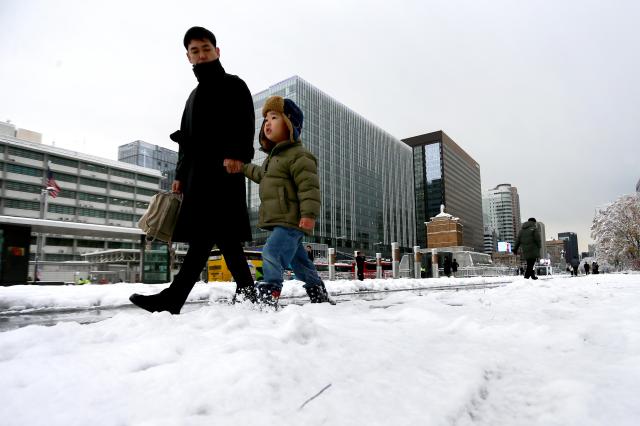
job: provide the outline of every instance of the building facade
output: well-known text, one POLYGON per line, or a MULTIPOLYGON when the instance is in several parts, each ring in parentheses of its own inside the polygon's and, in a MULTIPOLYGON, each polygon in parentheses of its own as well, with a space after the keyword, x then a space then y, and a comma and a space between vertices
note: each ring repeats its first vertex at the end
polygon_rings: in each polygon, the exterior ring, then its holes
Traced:
POLYGON ((558 239, 566 241, 565 258, 568 263, 573 259, 580 259, 580 255, 579 251, 578 246, 577 234, 573 232, 564 232, 558 234, 558 239))
MULTIPOLYGON (((8 136, 0 136, 0 215, 127 227, 136 227, 139 219, 146 210, 152 196, 158 193, 161 177, 160 171, 153 170, 50 146, 21 140, 8 136), (60 190, 56 197, 43 194, 43 189, 47 180, 47 167, 49 167, 60 190)), ((83 260, 82 254, 104 249, 139 248, 139 242, 134 240, 124 240, 74 237, 66 235, 47 235, 43 242, 42 261, 62 261, 83 260)), ((33 260, 36 250, 36 237, 32 236, 30 256, 33 260)))
POLYGON ((455 217, 442 211, 427 223, 427 239, 428 243, 427 248, 437 248, 448 247, 463 246, 463 228, 458 218, 455 217))
POLYGON ((521 225, 519 196, 516 188, 508 184, 500 184, 494 188, 484 192, 482 201, 483 215, 485 224, 496 230, 498 236, 498 240, 508 242, 514 244, 521 225))
POLYGON ((143 141, 138 140, 133 142, 119 146, 118 149, 118 161, 136 165, 142 167, 158 170, 162 173, 161 188, 166 191, 170 190, 175 177, 175 170, 179 153, 170 149, 151 144, 143 141))
POLYGON ((546 241, 547 256, 550 260, 552 265, 557 268, 564 269, 567 263, 565 257, 566 247, 567 243, 566 240, 556 239, 558 240, 552 240, 546 241))
MULTIPOLYGON (((256 149, 255 164, 261 164, 267 155, 259 149, 258 136, 262 121, 262 107, 268 96, 277 95, 292 99, 304 112, 304 122, 301 137, 304 145, 317 157, 321 192, 321 212, 317 220, 314 235, 307 241, 326 244, 342 252, 353 252, 356 248, 371 256, 376 252, 390 254, 390 243, 397 242, 408 251, 415 243, 414 186, 410 166, 412 155, 410 149, 400 141, 298 76, 294 76, 253 95, 256 118, 254 145, 256 149)), ((253 229, 254 244, 263 244, 269 233, 256 229, 259 204, 258 185, 248 181, 247 192, 249 212, 253 229)))
POLYGON ((447 212, 459 218, 463 228, 464 245, 473 248, 479 252, 483 252, 483 233, 482 200, 479 164, 442 131, 438 131, 402 140, 412 149, 415 192, 415 208, 416 236, 420 245, 428 246, 424 224, 439 213, 441 204, 445 205, 447 212))
POLYGON ((489 225, 485 225, 483 235, 483 252, 487 254, 491 254, 497 251, 498 235, 495 229, 489 225))

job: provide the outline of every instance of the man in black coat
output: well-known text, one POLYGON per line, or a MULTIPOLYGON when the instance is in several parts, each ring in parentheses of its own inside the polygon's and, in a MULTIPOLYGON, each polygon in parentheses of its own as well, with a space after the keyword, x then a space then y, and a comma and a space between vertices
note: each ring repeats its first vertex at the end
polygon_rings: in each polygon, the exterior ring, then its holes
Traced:
POLYGON ((523 278, 536 280, 539 278, 535 275, 534 266, 536 261, 539 256, 541 244, 541 235, 535 218, 529 218, 527 222, 523 223, 521 229, 518 234, 513 251, 514 255, 517 255, 518 251, 521 250, 521 258, 526 260, 527 267, 523 278))
POLYGON ((189 242, 189 248, 181 268, 170 287, 153 296, 131 295, 130 300, 136 305, 151 312, 164 311, 178 314, 205 265, 214 244, 220 248, 226 263, 237 284, 236 294, 241 294, 250 299, 254 300, 253 279, 243 251, 242 242, 251 240, 251 231, 246 202, 245 177, 240 173, 243 163, 250 163, 254 154, 253 143, 255 120, 252 96, 246 84, 239 77, 226 73, 219 60, 220 53, 214 34, 202 27, 193 27, 185 34, 184 45, 198 83, 186 102, 179 130, 170 136, 179 146, 175 180, 172 186, 173 192, 184 194, 177 224, 173 236, 173 242, 189 242))
POLYGON ((355 259, 357 271, 357 276, 358 280, 363 281, 364 279, 364 275, 365 263, 366 259, 364 255, 359 251, 356 254, 355 259))

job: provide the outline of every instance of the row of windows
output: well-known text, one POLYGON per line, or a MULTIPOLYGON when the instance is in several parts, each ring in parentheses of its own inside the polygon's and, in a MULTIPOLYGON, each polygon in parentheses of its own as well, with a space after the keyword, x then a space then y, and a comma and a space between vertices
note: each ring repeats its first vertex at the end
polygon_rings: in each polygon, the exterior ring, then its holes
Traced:
MULTIPOLYGON (((9 154, 41 161, 44 161, 44 154, 39 152, 24 149, 12 146, 9 146, 8 152, 9 154)), ((67 167, 78 168, 78 161, 56 156, 50 155, 48 160, 55 164, 62 165, 67 167)), ((106 174, 107 174, 109 170, 107 166, 90 163, 82 162, 80 164, 80 168, 84 170, 106 174)), ((135 179, 135 173, 119 169, 112 168, 110 173, 114 176, 117 176, 129 179, 135 179)), ((138 175, 138 180, 144 182, 155 184, 159 183, 159 178, 143 175, 138 175)), ((21 173, 24 174, 29 174, 37 177, 43 173, 37 169, 30 168, 28 169, 38 170, 37 175, 32 171, 28 173, 21 173)), ((55 175, 56 179, 59 179, 57 172, 55 175)))
MULTIPOLYGON (((47 237, 46 239, 45 246, 72 247, 74 246, 74 239, 55 237, 47 237)), ((105 246, 105 241, 95 240, 77 240, 77 247, 102 248, 105 246)), ((106 243, 108 249, 130 249, 134 248, 134 244, 130 242, 108 241, 106 243)), ((135 244, 135 248, 139 247, 139 244, 135 244)))
POLYGON ((22 157, 38 160, 42 161, 44 158, 44 154, 41 153, 36 151, 27 150, 12 146, 9 146, 8 153, 11 155, 16 155, 22 157))

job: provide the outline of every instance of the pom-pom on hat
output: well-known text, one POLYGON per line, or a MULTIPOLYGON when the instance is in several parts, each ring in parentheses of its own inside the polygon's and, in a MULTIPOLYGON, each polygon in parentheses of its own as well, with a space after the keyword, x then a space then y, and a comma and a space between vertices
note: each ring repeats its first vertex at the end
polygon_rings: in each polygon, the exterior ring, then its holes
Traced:
MULTIPOLYGON (((262 110, 263 117, 266 117, 267 112, 272 111, 282 114, 285 122, 288 128, 291 142, 299 141, 302 128, 304 117, 302 110, 291 100, 283 98, 279 96, 271 96, 266 100, 262 110)), ((264 121, 260 131, 260 141, 264 147, 272 144, 266 137, 264 133, 264 121)))

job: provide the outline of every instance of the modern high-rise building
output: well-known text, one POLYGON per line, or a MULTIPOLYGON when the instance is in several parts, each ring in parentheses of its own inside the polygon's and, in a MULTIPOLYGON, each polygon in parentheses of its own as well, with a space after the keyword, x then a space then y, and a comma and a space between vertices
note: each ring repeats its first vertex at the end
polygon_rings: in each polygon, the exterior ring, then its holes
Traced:
POLYGON ((495 229, 489 225, 484 225, 483 242, 483 252, 487 254, 491 254, 497 251, 498 235, 495 229))
POLYGON ((540 233, 541 239, 541 245, 538 258, 543 259, 547 257, 546 238, 546 228, 543 222, 538 221, 537 224, 538 229, 540 233))
POLYGON ((484 192, 482 201, 483 213, 487 225, 496 230, 498 236, 498 240, 508 242, 514 244, 521 225, 520 208, 519 196, 516 188, 508 184, 500 184, 494 188, 484 192))
POLYGON ((577 234, 573 232, 564 232, 558 234, 558 239, 566 241, 565 258, 568 263, 572 259, 579 259, 580 257, 578 246, 577 234))
MULTIPOLYGON (((357 249, 371 255, 375 252, 390 254, 390 243, 397 242, 407 250, 415 244, 414 186, 411 168, 412 154, 411 149, 397 139, 298 76, 294 76, 253 95, 256 118, 255 147, 257 152, 253 162, 261 165, 267 154, 259 150, 258 136, 262 121, 262 107, 268 96, 277 95, 292 99, 304 112, 304 122, 301 136, 304 145, 317 157, 321 192, 321 213, 317 221, 314 235, 307 239, 311 242, 325 243, 343 252, 352 252, 357 249)), ((260 204, 257 185, 248 180, 247 197, 255 244, 263 244, 269 233, 257 229, 258 209, 260 204)))
POLYGON ((161 171, 163 178, 161 181, 161 189, 166 191, 170 190, 172 183, 175 178, 175 170, 179 153, 170 149, 151 144, 143 141, 138 140, 133 142, 119 146, 118 149, 118 161, 119 161, 161 171))
POLYGON ((412 149, 415 192, 415 216, 417 241, 421 245, 427 246, 424 224, 440 212, 440 205, 444 204, 448 213, 459 218, 463 228, 463 241, 465 246, 469 246, 480 252, 483 252, 483 228, 480 165, 447 135, 442 130, 402 140, 412 149))
MULTIPOLYGON (((158 171, 37 143, 21 140, 8 136, 0 136, 0 215, 81 223, 135 228, 138 220, 146 210, 151 197, 158 192, 161 175, 158 171), (55 197, 49 196, 45 205, 42 192, 47 182, 47 171, 49 167, 60 190, 55 197)), ((47 261, 83 261, 82 254, 109 249, 130 249, 139 247, 139 241, 48 234, 43 242, 43 255, 41 259, 47 261)), ((32 259, 36 251, 36 237, 32 236, 30 255, 32 259)))

